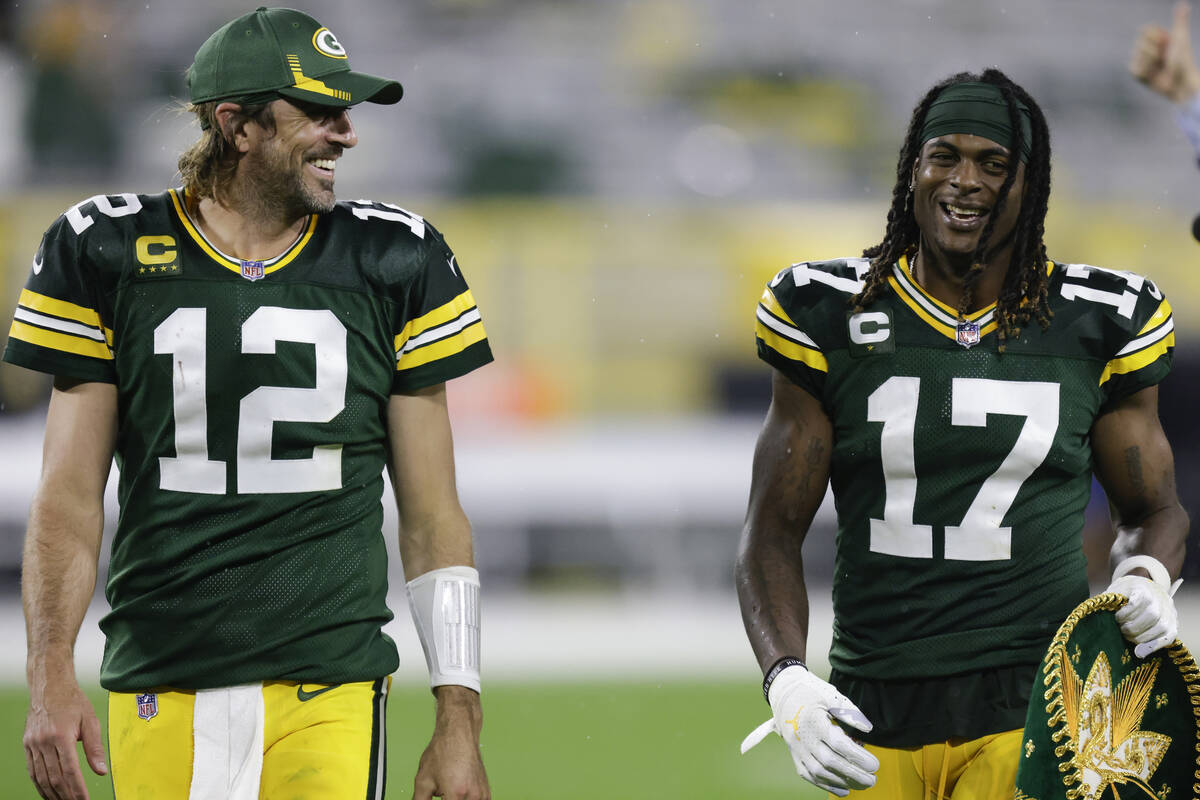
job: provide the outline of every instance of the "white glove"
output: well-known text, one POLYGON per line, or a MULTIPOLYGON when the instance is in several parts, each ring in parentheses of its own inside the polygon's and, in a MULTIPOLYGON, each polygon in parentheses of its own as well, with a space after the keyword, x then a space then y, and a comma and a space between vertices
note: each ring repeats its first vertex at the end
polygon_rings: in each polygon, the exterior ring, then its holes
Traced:
POLYGON ((740 746, 743 754, 774 732, 780 735, 787 744, 798 774, 807 781, 840 797, 846 796, 850 789, 866 789, 875 784, 879 762, 871 753, 851 739, 833 720, 865 732, 871 731, 873 725, 852 702, 833 687, 801 666, 794 665, 781 670, 770 685, 769 700, 773 716, 747 736, 740 746))
POLYGON ((1137 657, 1143 658, 1173 643, 1178 635, 1178 615, 1172 599, 1182 580, 1178 580, 1172 586, 1166 567, 1150 556, 1138 555, 1126 559, 1114 570, 1112 582, 1105 591, 1127 596, 1129 602, 1114 614, 1124 638, 1136 644, 1134 652, 1137 657), (1145 568, 1152 575, 1151 579, 1126 574, 1137 567, 1145 568))

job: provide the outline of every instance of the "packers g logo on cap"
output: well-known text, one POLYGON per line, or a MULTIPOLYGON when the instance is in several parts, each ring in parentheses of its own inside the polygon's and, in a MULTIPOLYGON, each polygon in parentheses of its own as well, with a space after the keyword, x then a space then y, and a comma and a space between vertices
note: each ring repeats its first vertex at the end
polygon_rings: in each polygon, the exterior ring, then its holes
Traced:
POLYGON ((312 41, 315 48, 324 55, 334 58, 347 59, 347 53, 334 34, 327 28, 321 27, 314 33, 312 41))

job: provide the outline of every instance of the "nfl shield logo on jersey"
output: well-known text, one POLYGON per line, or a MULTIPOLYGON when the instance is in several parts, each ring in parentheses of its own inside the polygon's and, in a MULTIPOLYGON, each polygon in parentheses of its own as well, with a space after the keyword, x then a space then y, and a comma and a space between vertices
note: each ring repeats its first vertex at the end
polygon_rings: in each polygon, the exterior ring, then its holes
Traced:
POLYGON ((148 693, 146 694, 138 694, 136 698, 137 712, 139 717, 144 720, 149 720, 156 716, 158 712, 157 697, 155 693, 148 693))
POLYGON ((241 275, 248 280, 255 281, 263 278, 265 274, 264 265, 262 261, 247 261, 243 260, 241 263, 241 275))
POLYGON ((980 342, 980 327, 977 323, 966 321, 960 321, 957 326, 956 337, 956 341, 961 345, 968 348, 980 342))

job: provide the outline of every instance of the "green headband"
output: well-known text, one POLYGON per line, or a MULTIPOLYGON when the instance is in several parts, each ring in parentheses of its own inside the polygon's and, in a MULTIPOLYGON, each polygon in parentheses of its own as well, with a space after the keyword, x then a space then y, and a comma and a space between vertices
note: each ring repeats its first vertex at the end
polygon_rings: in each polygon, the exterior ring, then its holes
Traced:
MULTIPOLYGON (((921 134, 921 141, 925 142, 937 136, 948 134, 970 134, 984 137, 1013 150, 1013 134, 1008 105, 998 87, 992 84, 977 82, 963 82, 949 86, 940 93, 927 112, 921 134)), ((1032 137, 1032 117, 1028 106, 1017 101, 1021 127, 1020 160, 1027 163, 1030 156, 1032 137)))

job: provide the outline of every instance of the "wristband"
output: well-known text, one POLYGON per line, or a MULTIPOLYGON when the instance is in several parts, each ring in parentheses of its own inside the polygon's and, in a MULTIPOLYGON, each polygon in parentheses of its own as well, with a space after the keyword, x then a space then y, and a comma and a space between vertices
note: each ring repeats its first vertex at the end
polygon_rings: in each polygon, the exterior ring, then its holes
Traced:
POLYGON ((1152 556, 1142 555, 1135 555, 1127 558, 1117 565, 1112 574, 1112 580, 1116 580, 1137 568, 1144 568, 1150 575, 1151 579, 1160 586, 1169 591, 1171 587, 1171 579, 1164 565, 1152 556))
POLYGON ((764 698, 769 704, 769 690, 772 683, 779 674, 785 669, 792 666, 798 666, 807 669, 806 664, 801 660, 795 657, 785 656, 776 661, 766 674, 763 680, 763 692, 764 698))
POLYGON ((452 684, 480 691, 480 628, 478 572, 473 567, 453 566, 429 571, 406 584, 410 608, 429 671, 431 687, 452 684))

